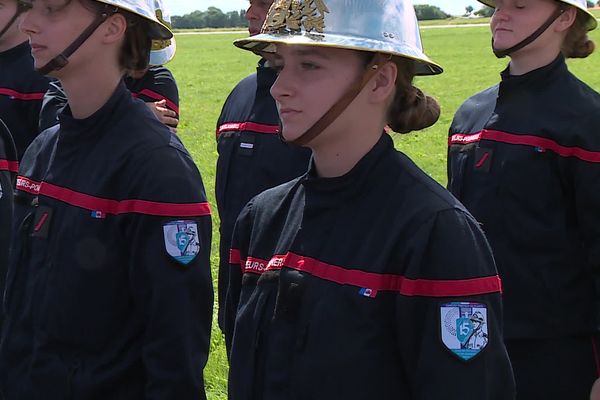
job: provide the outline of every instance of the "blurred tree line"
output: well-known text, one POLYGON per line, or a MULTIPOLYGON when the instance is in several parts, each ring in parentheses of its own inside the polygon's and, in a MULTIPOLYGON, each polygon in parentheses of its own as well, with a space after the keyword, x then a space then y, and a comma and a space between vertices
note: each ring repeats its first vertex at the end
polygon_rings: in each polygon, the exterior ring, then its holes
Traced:
MULTIPOLYGON (((216 7, 210 7, 205 11, 197 11, 181 16, 172 16, 172 28, 184 29, 201 28, 223 28, 246 27, 247 23, 245 16, 246 10, 234 11, 225 13, 216 7)), ((418 20, 426 20, 445 19, 451 16, 435 6, 425 4, 423 5, 414 5, 418 20)), ((493 13, 493 9, 485 6, 473 14, 481 16, 489 16, 493 13)), ((469 14, 473 11, 472 8, 466 12, 469 14)))
POLYGON ((181 16, 173 16, 171 21, 173 28, 183 29, 200 28, 222 28, 243 27, 247 27, 247 22, 245 16, 246 10, 234 11, 224 13, 218 8, 214 7, 210 7, 205 11, 197 11, 181 16))

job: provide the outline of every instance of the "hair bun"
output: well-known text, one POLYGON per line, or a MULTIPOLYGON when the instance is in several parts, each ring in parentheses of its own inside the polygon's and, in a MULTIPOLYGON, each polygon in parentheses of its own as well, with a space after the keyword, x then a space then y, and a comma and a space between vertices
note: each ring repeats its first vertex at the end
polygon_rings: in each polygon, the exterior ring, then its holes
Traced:
POLYGON ((424 94, 421 90, 411 85, 406 93, 397 93, 394 102, 390 108, 388 115, 388 124, 393 131, 400 133, 405 133, 426 128, 433 125, 439 119, 440 113, 440 107, 437 101, 433 98, 424 94))

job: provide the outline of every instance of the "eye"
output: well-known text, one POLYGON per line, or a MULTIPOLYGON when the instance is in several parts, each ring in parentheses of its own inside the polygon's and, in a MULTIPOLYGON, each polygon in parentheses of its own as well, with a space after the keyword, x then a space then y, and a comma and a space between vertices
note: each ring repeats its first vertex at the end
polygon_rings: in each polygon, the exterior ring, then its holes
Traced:
POLYGON ((270 64, 269 67, 271 69, 277 74, 279 74, 283 69, 283 64, 270 64))
POLYGON ((307 70, 316 70, 320 68, 321 67, 312 62, 306 61, 305 61, 301 63, 301 65, 302 69, 307 70))

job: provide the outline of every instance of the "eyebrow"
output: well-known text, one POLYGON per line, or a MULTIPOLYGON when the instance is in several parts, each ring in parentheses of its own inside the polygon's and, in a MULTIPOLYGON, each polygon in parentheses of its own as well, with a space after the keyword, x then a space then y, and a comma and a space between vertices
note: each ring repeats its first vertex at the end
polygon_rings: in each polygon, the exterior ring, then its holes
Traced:
POLYGON ((300 48, 294 51, 295 54, 299 56, 315 56, 324 59, 330 59, 329 55, 324 51, 320 51, 315 49, 309 48, 300 48))

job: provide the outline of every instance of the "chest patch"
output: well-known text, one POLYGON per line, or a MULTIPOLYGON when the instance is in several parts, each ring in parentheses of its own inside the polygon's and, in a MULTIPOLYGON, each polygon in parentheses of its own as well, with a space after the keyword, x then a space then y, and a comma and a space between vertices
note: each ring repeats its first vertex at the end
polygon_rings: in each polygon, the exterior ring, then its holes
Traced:
POLYGON ((44 206, 38 206, 35 211, 33 227, 31 233, 32 237, 44 238, 48 238, 49 233, 49 229, 52 218, 53 211, 50 207, 44 206))
POLYGON ((493 153, 493 149, 481 147, 476 147, 475 151, 474 170, 478 172, 489 172, 492 164, 493 153))
POLYGON ((195 221, 185 220, 178 220, 169 222, 163 225, 163 233, 166 252, 177 261, 182 264, 187 265, 196 257, 200 250, 200 245, 197 224, 195 221))
POLYGON ((485 304, 472 302, 453 302, 440 305, 440 319, 441 339, 445 347, 461 359, 466 361, 471 359, 483 350, 486 346, 488 342, 488 332, 487 307, 485 304))

